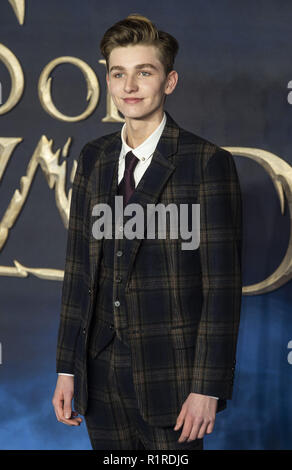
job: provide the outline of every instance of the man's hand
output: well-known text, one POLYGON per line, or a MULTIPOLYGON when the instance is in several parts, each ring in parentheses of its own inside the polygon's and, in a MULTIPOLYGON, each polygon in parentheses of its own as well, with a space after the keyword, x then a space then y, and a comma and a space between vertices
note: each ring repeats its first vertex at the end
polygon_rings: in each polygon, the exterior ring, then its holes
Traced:
POLYGON ((189 442, 198 438, 203 438, 206 433, 209 434, 213 431, 217 407, 217 399, 208 396, 195 393, 190 393, 189 395, 183 404, 175 426, 173 430, 178 430, 182 425, 184 423, 183 429, 178 442, 183 442, 186 440, 189 442))
POLYGON ((74 377, 68 376, 59 375, 58 378, 54 395, 52 401, 57 419, 59 421, 63 423, 68 425, 79 426, 82 421, 82 418, 78 417, 78 413, 72 410, 72 401, 74 393, 74 377))

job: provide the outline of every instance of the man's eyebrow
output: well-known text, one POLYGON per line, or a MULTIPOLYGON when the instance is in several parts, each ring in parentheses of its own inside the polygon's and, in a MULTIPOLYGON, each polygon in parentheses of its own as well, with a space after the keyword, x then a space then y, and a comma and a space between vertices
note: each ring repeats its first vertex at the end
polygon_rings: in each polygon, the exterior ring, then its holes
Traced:
MULTIPOLYGON (((150 63, 145 63, 143 64, 139 64, 135 66, 135 70, 136 69, 151 68, 157 71, 158 71, 158 68, 152 64, 150 63)), ((116 65, 110 68, 110 72, 114 70, 125 70, 124 66, 116 65)))

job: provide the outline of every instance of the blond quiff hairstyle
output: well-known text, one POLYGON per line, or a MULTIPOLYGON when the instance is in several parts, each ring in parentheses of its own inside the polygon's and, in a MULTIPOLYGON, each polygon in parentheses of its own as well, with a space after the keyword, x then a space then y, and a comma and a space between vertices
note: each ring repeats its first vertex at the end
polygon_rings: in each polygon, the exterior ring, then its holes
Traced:
POLYGON ((168 33, 158 30, 154 24, 147 18, 137 13, 129 15, 124 19, 116 23, 106 31, 100 43, 100 49, 102 54, 106 61, 107 71, 109 71, 109 56, 113 49, 117 47, 122 47, 130 45, 142 44, 156 46, 159 52, 159 58, 164 67, 166 75, 173 69, 174 61, 179 48, 179 45, 176 39, 168 33))

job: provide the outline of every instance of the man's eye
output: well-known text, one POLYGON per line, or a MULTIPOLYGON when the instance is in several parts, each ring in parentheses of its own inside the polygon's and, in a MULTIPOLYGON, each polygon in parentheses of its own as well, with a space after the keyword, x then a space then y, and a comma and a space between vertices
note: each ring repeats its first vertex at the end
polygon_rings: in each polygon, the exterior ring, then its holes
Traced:
MULTIPOLYGON (((146 76, 152 75, 148 72, 144 71, 140 72, 143 74, 147 74, 146 76)), ((146 75, 144 75, 144 76, 145 76, 146 75)))
POLYGON ((118 74, 114 74, 115 79, 116 78, 119 78, 120 75, 121 77, 122 73, 116 73, 118 74))

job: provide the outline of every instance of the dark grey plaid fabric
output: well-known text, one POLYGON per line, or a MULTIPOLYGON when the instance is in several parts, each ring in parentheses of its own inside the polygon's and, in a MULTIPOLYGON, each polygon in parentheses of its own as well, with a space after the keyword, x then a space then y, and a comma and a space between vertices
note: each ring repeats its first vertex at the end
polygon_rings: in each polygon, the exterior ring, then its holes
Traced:
POLYGON ((203 450, 203 439, 197 439, 190 442, 177 442, 183 430, 173 431, 174 425, 162 427, 153 426, 144 421, 140 414, 132 378, 131 355, 128 345, 120 341, 117 336, 113 335, 111 341, 102 349, 97 357, 90 354, 88 362, 88 404, 85 416, 85 421, 93 450, 203 450))
MULTIPOLYGON (((151 162, 129 201, 139 203, 146 210, 147 204, 200 203, 200 246, 196 251, 181 250, 182 239, 143 239, 123 240, 123 255, 127 260, 125 277, 121 289, 128 318, 127 334, 132 357, 133 381, 141 414, 145 421, 156 426, 169 426, 176 420, 178 405, 183 403, 187 393, 193 392, 220 397, 219 411, 226 406, 226 399, 231 399, 235 366, 236 348, 240 314, 242 284, 241 273, 241 202, 240 187, 235 165, 231 154, 208 141, 179 127, 167 112, 167 122, 151 162)), ((98 203, 109 203, 116 192, 117 165, 121 146, 120 131, 88 143, 82 150, 73 184, 64 279, 62 293, 62 304, 57 351, 57 372, 75 373, 75 407, 81 414, 85 414, 88 400, 87 375, 87 362, 88 342, 97 291, 103 240, 96 240, 92 235, 92 207, 98 203)), ((114 325, 118 336, 123 331, 125 316, 115 309, 114 325)))

